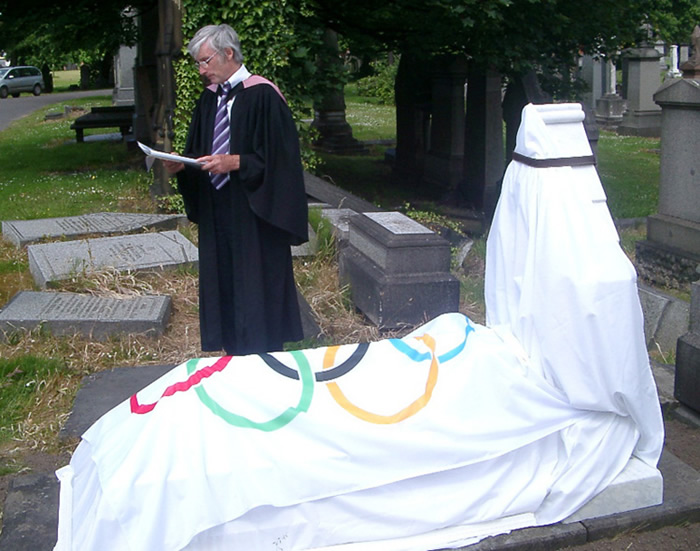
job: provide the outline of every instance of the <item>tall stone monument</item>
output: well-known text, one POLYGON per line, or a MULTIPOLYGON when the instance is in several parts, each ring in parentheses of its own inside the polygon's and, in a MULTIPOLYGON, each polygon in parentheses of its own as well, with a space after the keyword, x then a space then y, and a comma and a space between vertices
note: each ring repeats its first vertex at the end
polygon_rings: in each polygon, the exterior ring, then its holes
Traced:
POLYGON ((595 107, 596 121, 598 125, 607 128, 616 128, 622 121, 626 106, 625 100, 617 92, 617 69, 615 64, 611 59, 607 59, 605 65, 605 93, 599 98, 596 101, 595 107))
POLYGON ((700 131, 700 38, 700 27, 696 27, 693 37, 696 54, 682 65, 683 78, 670 80, 663 84, 653 97, 662 110, 660 178, 658 213, 647 218, 647 239, 637 244, 637 266, 641 275, 647 279, 674 287, 682 287, 700 278, 700 131))
POLYGON ((661 55, 656 49, 650 46, 628 49, 623 52, 625 79, 625 97, 628 103, 627 109, 617 130, 618 134, 654 137, 660 135, 661 119, 661 110, 653 99, 654 92, 659 88, 661 77, 659 62, 661 55))

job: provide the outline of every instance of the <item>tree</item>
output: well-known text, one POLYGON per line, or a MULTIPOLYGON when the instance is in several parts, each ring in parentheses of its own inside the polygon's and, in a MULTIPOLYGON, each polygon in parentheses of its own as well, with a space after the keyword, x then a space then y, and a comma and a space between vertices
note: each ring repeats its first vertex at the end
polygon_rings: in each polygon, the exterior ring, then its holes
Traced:
POLYGON ((122 44, 133 45, 137 39, 136 13, 157 8, 156 0, 86 0, 58 1, 47 3, 37 0, 0 0, 0 35, 4 40, 2 47, 10 53, 14 64, 24 62, 57 64, 74 54, 81 53, 83 58, 111 61, 111 57, 122 44))

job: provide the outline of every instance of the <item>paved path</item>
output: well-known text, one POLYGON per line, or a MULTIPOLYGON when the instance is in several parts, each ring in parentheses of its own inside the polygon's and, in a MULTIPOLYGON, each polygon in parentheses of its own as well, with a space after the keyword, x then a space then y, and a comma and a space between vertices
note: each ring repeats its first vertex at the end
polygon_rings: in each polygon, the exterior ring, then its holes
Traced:
POLYGON ((93 90, 44 94, 37 96, 27 94, 23 94, 16 98, 10 96, 5 99, 0 99, 0 131, 5 130, 11 122, 27 115, 47 105, 84 97, 111 95, 112 89, 103 89, 101 90, 93 90))

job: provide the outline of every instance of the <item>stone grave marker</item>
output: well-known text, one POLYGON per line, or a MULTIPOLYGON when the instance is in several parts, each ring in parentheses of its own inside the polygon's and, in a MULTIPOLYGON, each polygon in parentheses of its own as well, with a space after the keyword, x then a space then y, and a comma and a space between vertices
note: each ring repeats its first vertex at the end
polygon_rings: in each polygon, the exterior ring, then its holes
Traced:
POLYGON ((118 271, 131 271, 173 268, 180 266, 198 265, 198 250, 190 241, 177 231, 120 236, 31 245, 27 247, 30 271, 37 285, 43 289, 51 282, 67 279, 79 274, 94 272, 106 269, 114 269, 118 271))
POLYGON ((339 266, 341 281, 350 283, 353 302, 375 324, 384 328, 395 328, 407 324, 419 324, 442 313, 459 311, 459 281, 450 274, 451 252, 449 242, 427 228, 398 212, 362 213, 349 219, 349 244, 341 249, 339 266))
POLYGON ((102 212, 70 217, 52 218, 29 220, 2 221, 2 233, 5 238, 19 247, 34 243, 47 238, 64 238, 75 239, 94 234, 104 234, 108 235, 137 232, 144 229, 151 229, 164 230, 174 229, 187 219, 181 215, 148 214, 136 213, 116 213, 102 212))
POLYGON ((0 312, 0 340, 7 334, 21 330, 31 331, 41 325, 48 328, 53 335, 66 335, 79 334, 99 340, 122 334, 145 334, 157 336, 162 334, 167 324, 171 310, 171 299, 167 296, 141 296, 125 298, 110 298, 64 292, 20 291, 12 299, 0 312))
POLYGON ((322 217, 329 221, 329 222, 333 228, 334 237, 338 243, 343 244, 349 240, 349 219, 357 214, 357 212, 348 208, 327 208, 322 210, 322 217))
POLYGON ((700 413, 700 279, 691 285, 691 293, 689 331, 678 339, 676 353, 675 378, 674 395, 678 401, 700 413))

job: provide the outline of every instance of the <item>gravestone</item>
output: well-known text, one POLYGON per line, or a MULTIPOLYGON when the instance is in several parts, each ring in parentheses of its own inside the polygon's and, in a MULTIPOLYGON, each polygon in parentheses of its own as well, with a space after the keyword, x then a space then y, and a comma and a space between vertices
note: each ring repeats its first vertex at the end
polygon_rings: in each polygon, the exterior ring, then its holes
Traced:
POLYGON ((625 72, 626 76, 625 97, 627 101, 627 109, 617 130, 618 134, 651 137, 659 137, 661 128, 661 109, 654 103, 653 96, 660 84, 659 60, 661 55, 654 47, 641 47, 624 50, 623 54, 626 67, 625 72))
MULTIPOLYGON (((684 78, 667 80, 653 97, 660 106, 662 113, 659 198, 658 212, 647 218, 647 239, 637 243, 636 263, 641 276, 650 281, 677 288, 686 286, 700 277, 700 132, 700 70, 697 77, 688 78, 685 73, 687 67, 692 64, 690 60, 684 64, 684 78)), ((700 69, 700 54, 697 62, 700 69)))
POLYGON ((113 61, 115 86, 113 90, 113 105, 133 105, 135 102, 134 85, 134 67, 137 57, 137 47, 121 45, 113 61))
POLYGON ((606 60, 605 71, 606 76, 605 81, 606 86, 604 95, 597 99, 595 106, 596 122, 601 126, 609 128, 615 128, 621 123, 626 107, 625 101, 617 92, 616 67, 612 60, 606 60))
POLYGON ((30 331, 40 326, 48 328, 53 335, 69 335, 78 334, 102 341, 112 336, 127 334, 145 334, 157 336, 163 333, 171 312, 171 298, 166 296, 142 296, 126 298, 111 298, 63 292, 29 291, 19 291, 0 312, 0 340, 7 334, 17 331, 30 331))
POLYGON ((333 229, 333 234, 337 244, 342 246, 349 241, 349 219, 358 213, 352 209, 344 208, 333 209, 331 208, 326 209, 323 209, 321 214, 331 225, 333 229))
POLYGON ((674 395, 677 400, 696 411, 700 412, 700 281, 696 281, 692 286, 689 322, 689 331, 678 339, 676 354, 676 362, 674 395))
POLYGON ((19 247, 40 241, 46 238, 64 238, 75 239, 95 234, 104 234, 109 235, 135 232, 147 229, 155 229, 160 230, 173 229, 186 221, 186 217, 179 215, 101 212, 69 217, 6 221, 2 221, 2 233, 5 238, 19 247))
POLYGON ((359 214, 349 219, 349 244, 341 249, 339 265, 341 281, 350 283, 353 302, 373 323, 382 328, 396 328, 404 325, 421 323, 443 313, 459 311, 459 281, 450 274, 451 252, 449 242, 417 222, 398 212, 382 212, 359 214))
POLYGON ((77 275, 108 269, 120 271, 131 271, 161 269, 198 265, 198 251, 192 243, 177 231, 167 231, 157 233, 141 234, 32 245, 27 247, 30 272, 39 287, 44 288, 51 282, 68 279, 77 275))

